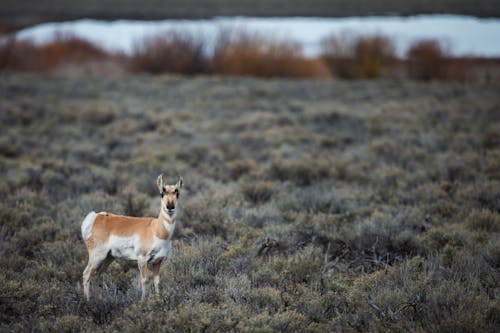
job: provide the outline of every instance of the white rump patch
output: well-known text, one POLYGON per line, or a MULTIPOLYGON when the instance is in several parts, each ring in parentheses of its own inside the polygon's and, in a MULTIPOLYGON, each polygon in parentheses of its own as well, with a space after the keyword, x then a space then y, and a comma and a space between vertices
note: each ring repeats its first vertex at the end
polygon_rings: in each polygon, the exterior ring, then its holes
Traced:
POLYGON ((93 211, 88 214, 87 215, 83 221, 81 227, 82 237, 85 242, 88 238, 89 238, 91 234, 91 230, 93 225, 94 219, 95 221, 96 213, 93 211))

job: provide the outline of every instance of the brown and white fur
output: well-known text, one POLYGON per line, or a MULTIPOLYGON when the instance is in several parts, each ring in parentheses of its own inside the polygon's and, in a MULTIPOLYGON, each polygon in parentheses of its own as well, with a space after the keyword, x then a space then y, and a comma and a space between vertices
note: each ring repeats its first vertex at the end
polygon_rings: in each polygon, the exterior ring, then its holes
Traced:
POLYGON ((159 272, 161 263, 167 256, 171 248, 171 241, 176 221, 176 211, 179 193, 184 181, 180 176, 176 185, 166 185, 162 173, 157 180, 157 185, 161 195, 161 208, 157 218, 149 217, 135 217, 116 215, 104 212, 97 213, 91 212, 84 219, 81 226, 82 236, 86 244, 89 256, 88 263, 83 273, 84 296, 88 302, 89 298, 90 278, 99 276, 115 258, 120 258, 137 261, 141 280, 142 300, 146 296, 147 264, 151 262, 153 271, 155 292, 159 294, 159 272))

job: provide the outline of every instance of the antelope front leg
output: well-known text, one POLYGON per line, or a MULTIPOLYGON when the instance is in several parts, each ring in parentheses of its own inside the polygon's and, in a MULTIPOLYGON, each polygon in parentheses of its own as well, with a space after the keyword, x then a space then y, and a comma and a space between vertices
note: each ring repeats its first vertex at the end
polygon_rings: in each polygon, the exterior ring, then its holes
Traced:
POLYGON ((141 300, 145 300, 146 294, 147 271, 147 261, 145 260, 138 260, 138 265, 140 273, 141 283, 141 292, 142 290, 141 296, 141 300))
POLYGON ((161 260, 160 262, 154 263, 152 269, 153 267, 154 285, 156 295, 159 295, 159 273, 161 264, 161 260))

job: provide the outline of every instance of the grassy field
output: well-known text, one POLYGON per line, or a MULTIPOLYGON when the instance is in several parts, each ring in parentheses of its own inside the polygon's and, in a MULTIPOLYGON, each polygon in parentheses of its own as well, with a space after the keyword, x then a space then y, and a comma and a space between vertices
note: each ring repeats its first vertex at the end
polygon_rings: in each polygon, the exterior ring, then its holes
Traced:
POLYGON ((500 17, 500 8, 495 1, 485 0, 409 0, 405 1, 393 0, 374 1, 360 0, 311 0, 307 1, 291 0, 232 0, 206 0, 202 1, 186 0, 181 1, 177 0, 91 0, 87 1, 63 0, 42 1, 30 0, 3 0, 0 4, 0 28, 13 29, 23 27, 42 22, 71 20, 83 18, 114 19, 135 19, 148 20, 172 18, 208 18, 218 16, 308 16, 333 17, 379 15, 407 15, 430 14, 457 14, 484 17, 500 17))
POLYGON ((0 73, 0 331, 113 331, 214 332, 218 331, 309 332, 495 332, 500 325, 499 275, 500 255, 500 87, 402 81, 343 81, 323 82, 206 77, 128 75, 112 78, 10 73, 0 73), (140 302, 136 265, 114 262, 99 280, 98 299, 84 303, 80 276, 86 264, 86 250, 80 235, 80 222, 91 209, 134 215, 157 215, 160 201, 154 180, 163 171, 172 182, 179 173, 185 179, 173 251, 161 271, 161 296, 140 302))

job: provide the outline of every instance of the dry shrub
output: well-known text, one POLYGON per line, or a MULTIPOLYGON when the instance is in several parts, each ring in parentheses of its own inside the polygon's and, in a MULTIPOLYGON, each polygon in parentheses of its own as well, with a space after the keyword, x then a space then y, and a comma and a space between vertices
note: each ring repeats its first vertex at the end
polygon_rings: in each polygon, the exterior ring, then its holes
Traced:
POLYGON ((75 63, 80 64, 85 62, 103 60, 110 57, 107 52, 90 42, 84 39, 69 35, 57 34, 52 42, 41 45, 37 45, 31 41, 27 40, 18 40, 13 37, 8 39, 0 44, 0 69, 41 71, 50 70, 64 64, 75 63))
POLYGON ((376 78, 388 75, 396 59, 394 45, 391 39, 381 36, 354 37, 349 35, 344 34, 339 36, 330 36, 323 41, 323 53, 322 57, 325 61, 333 75, 342 78, 376 78))
POLYGON ((322 58, 329 68, 333 76, 348 79, 390 77, 397 78, 406 76, 414 79, 427 81, 432 79, 468 82, 495 82, 499 81, 498 70, 499 66, 496 59, 491 59, 468 57, 452 57, 448 49, 436 40, 419 40, 412 44, 406 54, 407 60, 398 59, 396 55, 393 41, 387 37, 379 36, 367 36, 363 37, 345 34, 330 36, 323 40, 322 58))
POLYGON ((0 69, 4 70, 7 69, 22 69, 23 57, 20 56, 24 54, 26 58, 33 54, 34 46, 31 42, 23 41, 19 41, 14 38, 15 37, 11 37, 0 43, 0 69))
POLYGON ((328 71, 321 59, 308 59, 302 53, 300 45, 296 43, 287 41, 279 41, 259 34, 255 34, 243 31, 230 32, 228 31, 222 31, 219 35, 215 45, 213 56, 211 60, 211 72, 215 74, 252 76, 263 77, 289 77, 312 78, 328 78, 328 71))
POLYGON ((408 64, 408 74, 411 78, 423 80, 441 79, 445 79, 447 53, 441 44, 435 40, 420 40, 411 45, 407 52, 408 64))
POLYGON ((181 33, 173 31, 160 36, 146 38, 135 45, 134 51, 130 58, 128 67, 130 71, 137 72, 162 73, 176 73, 192 75, 206 72, 207 66, 206 56, 204 54, 204 42, 199 38, 187 33, 181 33))
POLYGON ((380 36, 375 36, 373 37, 365 37, 359 38, 355 44, 355 56, 356 62, 359 66, 360 76, 364 78, 374 78, 386 75, 390 65, 395 60, 395 52, 393 43, 389 38, 380 36))
POLYGON ((250 201, 251 203, 256 204, 266 202, 270 200, 276 190, 272 182, 265 181, 261 182, 252 182, 242 185, 242 191, 246 199, 250 201))
POLYGON ((481 210, 477 210, 472 212, 468 217, 466 222, 469 228, 476 230, 483 230, 487 232, 491 232, 492 233, 500 231, 500 214, 493 211, 486 209, 481 210))
MULTIPOLYGON (((226 164, 230 177, 235 180, 239 179, 242 175, 251 175, 256 173, 258 166, 254 159, 240 158, 242 159, 235 159, 228 162, 226 164)), ((2 146, 0 143, 0 153, 2 146)))
POLYGON ((276 159, 278 160, 273 161, 267 171, 268 175, 271 179, 276 179, 282 181, 291 181, 300 186, 305 186, 310 185, 317 181, 328 178, 331 174, 329 166, 327 162, 318 160, 314 161, 297 161, 276 159))
POLYGON ((355 69, 356 70, 352 45, 352 41, 351 37, 345 34, 338 36, 332 36, 325 38, 322 42, 322 56, 325 62, 328 66, 333 76, 350 79, 356 77, 355 69))

